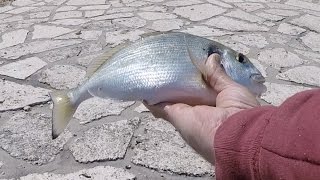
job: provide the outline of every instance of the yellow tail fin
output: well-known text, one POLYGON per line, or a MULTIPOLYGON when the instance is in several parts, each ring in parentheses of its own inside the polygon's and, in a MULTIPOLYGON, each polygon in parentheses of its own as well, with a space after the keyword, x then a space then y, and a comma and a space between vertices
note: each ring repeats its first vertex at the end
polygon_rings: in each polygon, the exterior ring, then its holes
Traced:
POLYGON ((76 108, 71 102, 69 97, 67 96, 67 92, 53 92, 55 93, 50 93, 51 98, 53 102, 52 124, 52 138, 54 139, 58 137, 64 130, 68 124, 72 117, 75 112, 76 108))

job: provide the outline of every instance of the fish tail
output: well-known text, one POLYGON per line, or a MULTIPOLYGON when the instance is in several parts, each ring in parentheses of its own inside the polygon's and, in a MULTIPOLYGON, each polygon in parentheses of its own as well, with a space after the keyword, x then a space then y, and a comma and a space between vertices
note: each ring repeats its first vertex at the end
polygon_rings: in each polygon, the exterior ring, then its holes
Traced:
POLYGON ((66 91, 61 91, 63 92, 58 92, 50 93, 51 98, 53 102, 52 122, 52 138, 54 139, 58 137, 64 130, 68 124, 76 110, 78 105, 71 102, 70 98, 67 93, 69 93, 66 91))

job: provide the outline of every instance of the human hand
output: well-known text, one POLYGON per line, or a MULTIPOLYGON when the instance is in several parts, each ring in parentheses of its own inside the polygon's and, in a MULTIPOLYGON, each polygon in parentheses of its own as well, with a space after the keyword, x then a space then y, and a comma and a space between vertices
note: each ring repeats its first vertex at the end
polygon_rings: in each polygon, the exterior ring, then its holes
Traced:
POLYGON ((208 59, 206 63, 206 71, 202 73, 207 75, 206 79, 212 88, 217 92, 216 103, 215 107, 203 105, 191 106, 180 103, 174 104, 162 103, 152 106, 145 104, 145 105, 155 117, 162 118, 168 121, 178 130, 185 141, 207 160, 213 164, 215 163, 214 150, 214 137, 219 126, 230 116, 242 110, 260 106, 254 95, 250 93, 248 89, 233 81, 224 71, 220 66, 220 58, 218 54, 213 54, 208 59))

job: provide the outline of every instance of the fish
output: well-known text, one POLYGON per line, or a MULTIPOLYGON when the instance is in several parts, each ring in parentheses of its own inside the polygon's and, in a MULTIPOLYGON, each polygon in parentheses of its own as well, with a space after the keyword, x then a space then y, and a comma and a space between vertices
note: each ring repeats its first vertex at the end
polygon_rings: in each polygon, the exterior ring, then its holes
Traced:
POLYGON ((250 61, 246 56, 218 42, 202 37, 180 32, 171 32, 155 35, 150 35, 128 45, 120 45, 104 53, 89 65, 85 82, 73 89, 60 92, 54 92, 50 94, 53 103, 52 120, 52 135, 53 139, 57 138, 64 130, 78 107, 82 102, 92 97, 109 98, 125 101, 143 101, 148 104, 152 105, 163 102, 184 103, 191 105, 209 105, 214 106, 217 93, 207 84, 205 76, 205 63, 208 57, 212 54, 219 54, 221 61, 221 65, 227 74, 236 82, 246 87, 255 95, 259 95, 265 91, 264 83, 265 79, 260 72, 250 61))

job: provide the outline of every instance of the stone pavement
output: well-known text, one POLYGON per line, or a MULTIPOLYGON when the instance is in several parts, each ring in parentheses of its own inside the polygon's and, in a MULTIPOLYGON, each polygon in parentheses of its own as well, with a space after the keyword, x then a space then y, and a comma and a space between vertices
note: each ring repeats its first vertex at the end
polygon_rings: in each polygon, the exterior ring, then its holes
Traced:
POLYGON ((104 100, 96 98, 88 100, 79 107, 68 129, 56 140, 51 140, 51 113, 52 105, 48 93, 56 89, 62 90, 75 87, 84 80, 86 69, 90 61, 105 51, 124 42, 137 40, 142 34, 157 31, 182 31, 216 40, 223 43, 248 56, 267 78, 268 91, 261 97, 261 103, 278 105, 289 96, 300 91, 320 86, 320 0, 164 0, 17 0, 0 8, 0 148, 0 178, 29 180, 34 179, 188 179, 213 179, 214 175, 213 167, 193 151, 181 138, 171 125, 160 119, 154 119, 139 102, 119 102, 108 99, 104 100))

